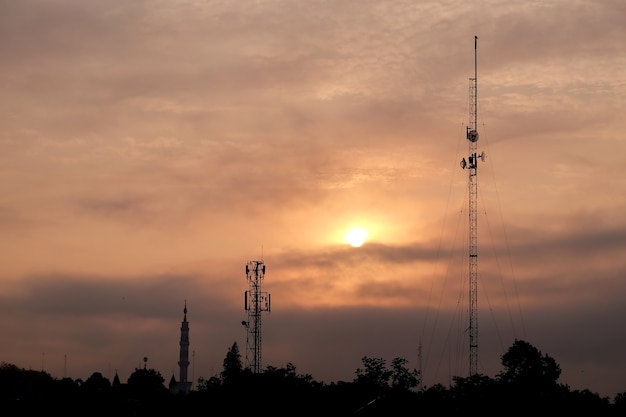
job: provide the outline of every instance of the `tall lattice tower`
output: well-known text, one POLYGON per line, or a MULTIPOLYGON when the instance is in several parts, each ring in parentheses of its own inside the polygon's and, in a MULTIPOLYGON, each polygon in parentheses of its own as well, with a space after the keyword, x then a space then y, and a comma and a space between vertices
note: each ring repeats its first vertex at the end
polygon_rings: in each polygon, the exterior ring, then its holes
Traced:
POLYGON ((270 295, 266 292, 261 291, 261 286, 265 273, 265 265, 263 261, 249 261, 246 265, 246 274, 249 285, 249 289, 244 293, 244 306, 246 311, 248 311, 248 320, 241 323, 247 328, 246 351, 245 359, 247 367, 254 373, 259 373, 262 369, 261 340, 262 342, 261 327, 261 315, 263 311, 270 312, 270 295))
POLYGON ((478 158, 484 161, 484 152, 478 155, 477 150, 478 135, 477 126, 478 94, 477 86, 477 36, 474 36, 474 77, 469 79, 469 121, 466 134, 469 145, 468 161, 464 157, 461 162, 461 168, 469 170, 469 288, 469 372, 470 376, 477 374, 478 348, 477 291, 477 280, 478 276, 477 259, 478 255, 477 240, 477 193, 478 189, 477 170, 478 158))

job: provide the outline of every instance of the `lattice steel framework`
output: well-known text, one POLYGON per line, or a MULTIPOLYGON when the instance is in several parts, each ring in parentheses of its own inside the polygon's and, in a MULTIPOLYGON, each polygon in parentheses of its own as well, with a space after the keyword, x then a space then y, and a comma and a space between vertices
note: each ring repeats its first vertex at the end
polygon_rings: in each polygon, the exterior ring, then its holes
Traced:
POLYGON ((477 285, 478 273, 477 260, 478 256, 477 233, 477 197, 478 187, 477 170, 478 158, 484 161, 484 153, 477 154, 478 133, 477 128, 478 99, 477 82, 477 36, 474 36, 474 77, 469 79, 469 122, 467 128, 467 138, 469 145, 468 162, 464 157, 461 163, 461 167, 469 171, 468 189, 469 199, 469 372, 470 376, 477 374, 478 350, 478 328, 477 305, 477 285))
POLYGON ((246 274, 249 285, 249 289, 244 294, 244 306, 246 311, 248 311, 248 321, 242 323, 247 329, 246 352, 245 358, 247 367, 254 373, 260 373, 262 369, 262 353, 261 344, 262 340, 261 325, 261 315, 263 311, 270 312, 270 295, 266 292, 261 291, 261 286, 265 273, 265 265, 263 261, 249 261, 246 265, 246 274))

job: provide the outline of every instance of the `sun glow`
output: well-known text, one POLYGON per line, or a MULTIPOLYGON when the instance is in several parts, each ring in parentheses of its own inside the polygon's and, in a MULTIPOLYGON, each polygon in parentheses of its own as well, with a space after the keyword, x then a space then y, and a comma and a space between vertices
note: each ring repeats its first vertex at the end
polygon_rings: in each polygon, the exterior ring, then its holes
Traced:
POLYGON ((358 247, 362 246, 365 241, 367 237, 368 233, 365 229, 358 227, 352 227, 348 232, 345 237, 345 241, 354 247, 358 247))

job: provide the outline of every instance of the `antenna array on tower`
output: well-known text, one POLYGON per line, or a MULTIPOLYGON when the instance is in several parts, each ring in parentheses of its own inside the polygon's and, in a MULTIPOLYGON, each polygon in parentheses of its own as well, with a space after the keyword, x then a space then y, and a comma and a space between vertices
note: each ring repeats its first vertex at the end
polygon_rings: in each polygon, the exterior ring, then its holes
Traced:
POLYGON ((265 273, 265 266, 264 261, 249 261, 246 265, 246 274, 250 289, 244 292, 244 307, 248 314, 248 320, 241 323, 247 328, 246 353, 246 367, 250 369, 253 373, 258 373, 262 370, 261 349, 261 313, 265 311, 270 312, 270 295, 266 292, 261 291, 261 286, 265 273))
POLYGON ((467 128, 467 138, 469 145, 468 161, 463 158, 461 162, 461 168, 469 170, 469 179, 468 183, 469 189, 469 372, 470 376, 477 374, 478 350, 478 331, 477 308, 477 278, 478 274, 477 263, 478 254, 477 249, 477 170, 478 158, 484 159, 484 153, 477 154, 478 133, 477 128, 478 93, 477 86, 477 36, 474 36, 474 77, 469 79, 469 122, 467 128))

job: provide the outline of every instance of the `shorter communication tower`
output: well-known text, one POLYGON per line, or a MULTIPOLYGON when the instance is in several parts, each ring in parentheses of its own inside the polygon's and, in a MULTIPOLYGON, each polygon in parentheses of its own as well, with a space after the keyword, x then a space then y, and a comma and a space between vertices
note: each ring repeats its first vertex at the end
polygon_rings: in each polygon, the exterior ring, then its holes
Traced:
POLYGON ((249 261, 246 265, 246 272, 249 288, 244 294, 244 306, 246 311, 248 311, 248 320, 241 323, 247 328, 246 353, 245 357, 246 365, 253 373, 260 373, 262 368, 261 353, 261 313, 265 311, 270 312, 270 295, 266 292, 261 291, 261 286, 265 273, 265 265, 263 261, 249 261))

